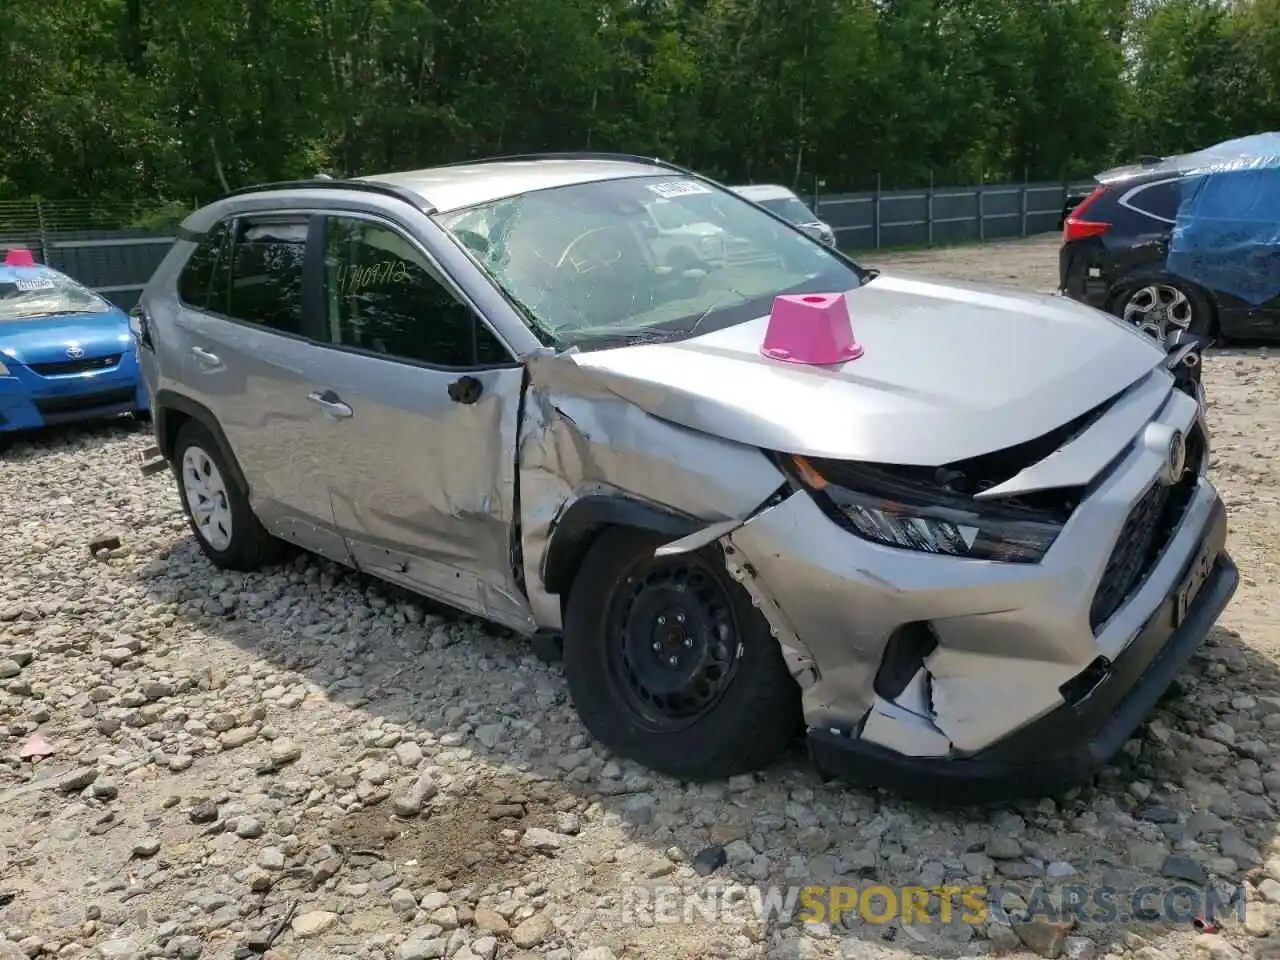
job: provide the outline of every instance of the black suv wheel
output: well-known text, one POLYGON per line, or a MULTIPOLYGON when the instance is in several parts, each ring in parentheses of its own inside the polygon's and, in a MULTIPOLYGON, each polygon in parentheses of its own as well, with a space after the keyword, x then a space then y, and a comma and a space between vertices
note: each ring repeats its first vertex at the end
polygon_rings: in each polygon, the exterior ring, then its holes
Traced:
POLYGON ((655 770, 685 780, 715 779, 757 769, 775 760, 800 729, 800 696, 766 622, 743 589, 729 577, 717 547, 673 558, 654 558, 654 551, 664 541, 644 531, 616 527, 602 534, 585 557, 568 599, 564 627, 564 664, 571 697, 588 731, 610 750, 655 770))

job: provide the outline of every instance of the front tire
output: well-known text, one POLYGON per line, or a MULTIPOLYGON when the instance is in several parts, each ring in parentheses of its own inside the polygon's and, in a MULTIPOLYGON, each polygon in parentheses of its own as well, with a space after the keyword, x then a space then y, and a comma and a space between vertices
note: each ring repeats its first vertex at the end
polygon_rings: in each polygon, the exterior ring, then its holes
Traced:
POLYGON ((196 420, 189 420, 180 429, 175 441, 172 462, 183 508, 201 551, 216 566, 222 569, 242 571, 257 570, 279 559, 281 544, 264 529, 254 514, 246 496, 234 481, 233 474, 219 445, 210 432, 196 420))
POLYGON ((654 558, 654 550, 665 541, 639 529, 611 528, 601 535, 586 554, 568 598, 564 628, 564 665, 571 698, 587 730, 611 752, 683 781, 713 780, 758 769, 775 761, 800 729, 800 695, 767 624, 742 588, 729 577, 717 546, 672 558, 654 558))

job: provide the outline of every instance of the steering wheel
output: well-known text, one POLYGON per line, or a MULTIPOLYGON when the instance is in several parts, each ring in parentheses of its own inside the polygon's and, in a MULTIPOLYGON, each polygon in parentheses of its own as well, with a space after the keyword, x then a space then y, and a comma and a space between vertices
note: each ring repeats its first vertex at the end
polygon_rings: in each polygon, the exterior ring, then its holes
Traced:
POLYGON ((571 241, 564 249, 554 265, 556 270, 563 269, 567 262, 579 274, 589 273, 597 267, 602 267, 612 270, 622 263, 625 258, 622 244, 618 245, 611 260, 595 253, 590 253, 580 257, 570 257, 574 250, 582 241, 596 234, 622 230, 617 224, 609 224, 587 230, 571 241))

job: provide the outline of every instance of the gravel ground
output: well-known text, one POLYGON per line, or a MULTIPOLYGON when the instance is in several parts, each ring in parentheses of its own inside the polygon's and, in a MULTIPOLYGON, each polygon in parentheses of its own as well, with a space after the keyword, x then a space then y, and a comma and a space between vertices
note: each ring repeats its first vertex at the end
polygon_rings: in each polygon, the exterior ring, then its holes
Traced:
MULTIPOLYGON (((558 667, 543 665, 517 639, 310 559, 251 576, 219 574, 200 557, 181 517, 170 475, 139 476, 136 456, 150 441, 145 430, 116 425, 58 431, 12 446, 0 464, 0 957, 335 958, 670 958, 975 956, 994 953, 1075 958, 1280 957, 1280 847, 1275 808, 1280 798, 1280 691, 1275 598, 1280 387, 1266 350, 1220 352, 1206 363, 1215 451, 1213 472, 1232 510, 1231 547, 1245 577, 1233 606, 1173 695, 1097 784, 1057 799, 995 810, 941 813, 817 778, 798 757, 762 774, 694 788, 653 776, 595 748, 575 718, 558 667), (1123 912, 1135 887, 1186 882, 1219 889, 1245 884, 1247 916, 1207 935, 1175 915, 1164 922, 980 923, 943 922, 936 896, 931 924, 761 922, 740 904, 711 921, 664 901, 655 918, 635 891, 658 886, 701 892, 711 884, 967 885, 1113 887, 1123 912), (122 545, 92 557, 86 545, 101 531, 118 533, 122 545), (18 756, 37 730, 53 752, 37 762, 18 756)), ((874 258, 876 265, 1053 289, 1055 265, 1053 239, 874 258)))

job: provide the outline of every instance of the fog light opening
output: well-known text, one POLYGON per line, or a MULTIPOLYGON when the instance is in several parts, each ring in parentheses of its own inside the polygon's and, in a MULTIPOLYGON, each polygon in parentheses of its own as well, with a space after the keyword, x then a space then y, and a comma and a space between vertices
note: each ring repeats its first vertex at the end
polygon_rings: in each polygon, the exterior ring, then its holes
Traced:
POLYGON ((924 661, 938 647, 938 640, 930 624, 924 620, 902 624, 891 634, 886 644, 884 654, 873 684, 876 694, 886 700, 893 701, 899 697, 924 666, 924 661))
POLYGON ((1110 675, 1112 664, 1108 658, 1099 656, 1082 671, 1059 688, 1063 700, 1073 708, 1080 706, 1095 692, 1110 675))

